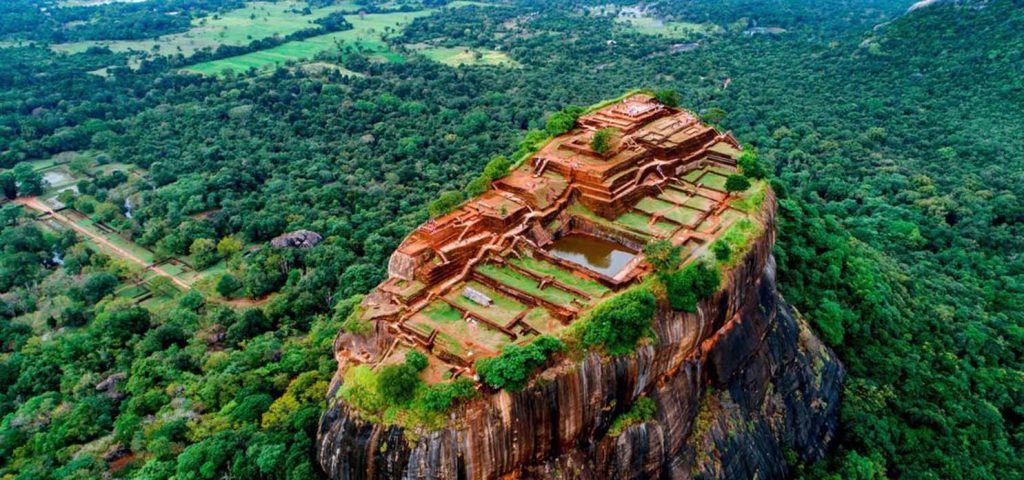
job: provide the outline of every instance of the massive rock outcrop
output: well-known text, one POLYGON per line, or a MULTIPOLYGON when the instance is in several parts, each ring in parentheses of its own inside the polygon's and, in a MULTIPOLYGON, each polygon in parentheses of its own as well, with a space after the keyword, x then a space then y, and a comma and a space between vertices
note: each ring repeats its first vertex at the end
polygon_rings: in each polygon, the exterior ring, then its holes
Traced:
POLYGON ((621 479, 672 478, 784 478, 788 472, 785 458, 793 456, 805 461, 821 458, 837 428, 843 368, 833 353, 819 341, 777 291, 772 247, 774 240, 774 201, 769 195, 761 212, 767 229, 732 270, 718 293, 702 301, 696 314, 681 313, 662 306, 653 322, 658 339, 638 347, 633 354, 611 358, 591 353, 580 359, 562 358, 520 393, 499 392, 463 405, 450 414, 446 427, 436 431, 408 432, 397 426, 384 426, 363 420, 334 394, 336 380, 318 435, 318 461, 332 479, 395 478, 490 479, 494 478, 621 479), (653 420, 628 427, 615 437, 608 434, 609 426, 642 394, 654 400, 657 408, 653 420))

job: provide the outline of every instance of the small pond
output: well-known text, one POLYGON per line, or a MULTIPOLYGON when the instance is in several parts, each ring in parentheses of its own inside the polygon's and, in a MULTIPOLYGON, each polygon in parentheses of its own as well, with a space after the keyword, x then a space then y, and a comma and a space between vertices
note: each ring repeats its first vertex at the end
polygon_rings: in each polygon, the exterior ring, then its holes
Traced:
POLYGON ((551 255, 580 265, 593 271, 612 277, 619 273, 625 265, 637 256, 635 252, 620 244, 585 234, 570 234, 555 241, 548 250, 551 255))

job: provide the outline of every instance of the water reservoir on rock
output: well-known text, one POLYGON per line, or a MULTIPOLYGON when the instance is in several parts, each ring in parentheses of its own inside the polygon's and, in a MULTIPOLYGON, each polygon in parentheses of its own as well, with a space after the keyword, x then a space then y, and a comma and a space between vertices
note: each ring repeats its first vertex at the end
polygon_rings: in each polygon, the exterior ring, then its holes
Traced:
POLYGON ((636 252, 620 244, 589 235, 581 234, 570 234, 555 241, 549 249, 549 253, 554 256, 580 265, 586 268, 610 277, 614 277, 636 256, 636 252))

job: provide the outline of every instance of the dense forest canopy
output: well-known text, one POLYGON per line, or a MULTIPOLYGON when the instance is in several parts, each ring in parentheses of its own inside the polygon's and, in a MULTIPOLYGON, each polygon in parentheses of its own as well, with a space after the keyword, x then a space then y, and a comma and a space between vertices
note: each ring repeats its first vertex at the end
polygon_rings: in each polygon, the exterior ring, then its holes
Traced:
MULTIPOLYGON (((842 409, 843 432, 831 457, 811 466, 794 457, 794 471, 809 478, 1012 478, 1024 469, 1024 350, 1024 12, 1014 0, 943 2, 908 11, 910 0, 791 1, 749 0, 662 2, 638 7, 661 33, 630 28, 601 2, 525 1, 435 9, 381 39, 402 61, 390 61, 354 43, 267 70, 208 77, 178 70, 193 61, 255 51, 291 41, 281 38, 232 51, 162 56, 91 48, 76 54, 56 53, 50 45, 71 41, 133 39, 186 31, 194 18, 222 14, 242 5, 232 0, 156 0, 88 6, 19 0, 0 5, 0 188, 0 463, 4 478, 219 478, 313 478, 312 437, 332 372, 331 341, 360 296, 382 279, 387 257, 441 192, 462 190, 496 154, 510 155, 556 112, 640 88, 677 90, 684 106, 735 134, 774 166, 773 185, 781 198, 778 253, 781 287, 850 370, 842 409), (423 46, 505 54, 517 64, 451 66, 420 53, 423 46), (68 229, 21 205, 39 194, 69 207, 63 211, 83 229, 68 229), (300 228, 319 232, 324 241, 309 249, 271 249, 269 239, 300 228), (117 255, 101 238, 161 266, 164 276, 117 255), (192 282, 187 294, 168 279, 192 282)), ((405 10, 433 8, 447 2, 402 2, 405 10)), ((357 16, 349 15, 329 31, 345 30, 357 16)), ((374 12, 380 2, 357 2, 374 12)))

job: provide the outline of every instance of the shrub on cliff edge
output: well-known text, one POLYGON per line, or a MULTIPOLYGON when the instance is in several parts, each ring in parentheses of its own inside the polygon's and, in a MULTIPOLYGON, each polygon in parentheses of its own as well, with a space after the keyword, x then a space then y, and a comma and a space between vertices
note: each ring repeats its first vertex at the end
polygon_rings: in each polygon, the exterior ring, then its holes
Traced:
POLYGON ((720 284, 720 273, 717 266, 712 266, 704 262, 697 262, 669 275, 662 276, 669 302, 673 309, 692 313, 696 311, 697 304, 700 300, 709 296, 716 292, 720 284))
POLYGON ((629 410, 616 417, 608 431, 608 435, 614 437, 619 435, 628 427, 635 424, 645 422, 652 419, 656 409, 656 405, 654 401, 647 397, 640 397, 635 400, 629 410))
POLYGON ((582 342, 585 347, 599 347, 614 355, 619 355, 631 352, 641 338, 651 333, 651 323, 656 310, 656 298, 647 288, 634 288, 603 302, 593 309, 586 319, 583 329, 582 342))
POLYGON ((550 354, 561 351, 565 348, 564 344, 556 338, 551 336, 541 336, 526 346, 506 345, 499 356, 477 360, 475 367, 478 374, 485 383, 493 388, 514 391, 522 390, 526 385, 532 373, 546 362, 550 354))

